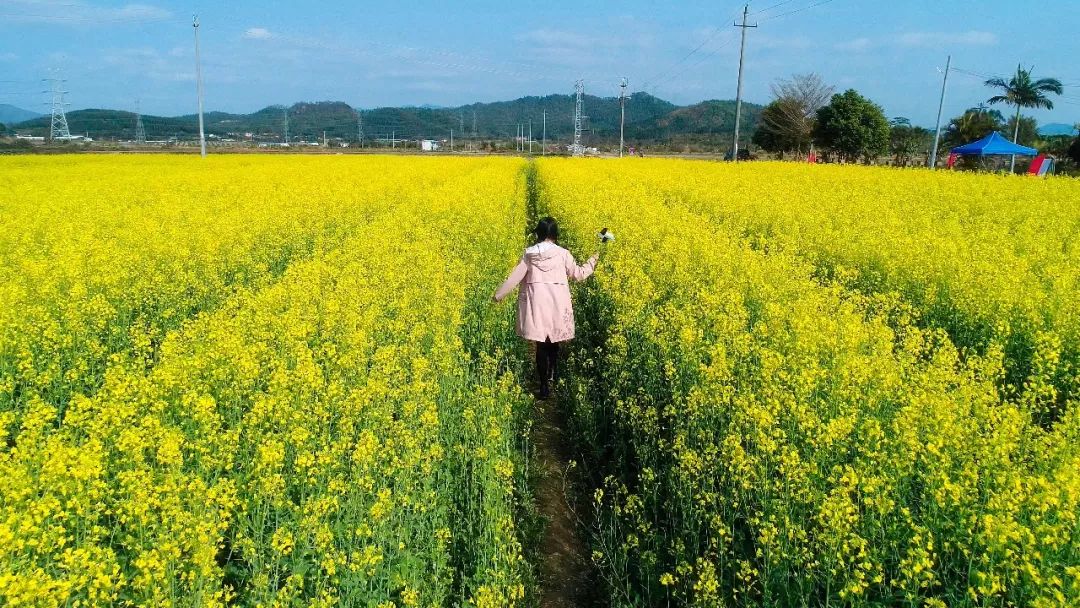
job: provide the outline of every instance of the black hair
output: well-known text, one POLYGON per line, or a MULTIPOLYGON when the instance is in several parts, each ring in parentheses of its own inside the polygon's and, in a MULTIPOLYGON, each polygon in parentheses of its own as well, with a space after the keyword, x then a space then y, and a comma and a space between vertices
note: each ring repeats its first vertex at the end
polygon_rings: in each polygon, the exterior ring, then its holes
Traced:
POLYGON ((558 225, 555 219, 551 217, 545 217, 539 221, 534 231, 538 242, 542 242, 548 239, 554 241, 558 241, 559 233, 558 225))

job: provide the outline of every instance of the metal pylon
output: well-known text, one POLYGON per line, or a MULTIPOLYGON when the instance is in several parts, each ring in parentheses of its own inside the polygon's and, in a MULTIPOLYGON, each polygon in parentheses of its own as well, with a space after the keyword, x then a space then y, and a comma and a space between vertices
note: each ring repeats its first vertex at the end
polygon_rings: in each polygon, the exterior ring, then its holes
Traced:
POLYGON ((573 156, 583 156, 584 150, 581 142, 584 118, 583 113, 584 81, 579 79, 575 84, 576 92, 576 98, 574 124, 574 140, 572 150, 573 156))

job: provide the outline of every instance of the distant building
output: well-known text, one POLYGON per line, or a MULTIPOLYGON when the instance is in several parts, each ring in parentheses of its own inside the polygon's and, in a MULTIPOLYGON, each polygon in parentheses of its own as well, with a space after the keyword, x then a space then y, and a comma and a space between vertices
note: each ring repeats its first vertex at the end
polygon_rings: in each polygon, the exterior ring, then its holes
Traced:
POLYGON ((426 139, 421 141, 421 151, 437 151, 440 147, 440 143, 436 140, 426 139))

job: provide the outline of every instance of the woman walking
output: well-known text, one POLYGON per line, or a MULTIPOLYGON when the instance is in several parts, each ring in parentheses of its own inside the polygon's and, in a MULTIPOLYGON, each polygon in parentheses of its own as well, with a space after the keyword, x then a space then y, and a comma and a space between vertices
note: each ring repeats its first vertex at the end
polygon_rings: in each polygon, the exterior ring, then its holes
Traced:
POLYGON ((536 366, 539 382, 539 397, 546 400, 558 375, 559 344, 573 338, 575 334, 574 316, 568 283, 570 279, 583 281, 593 274, 599 253, 593 254, 584 265, 578 266, 570 252, 558 245, 558 225, 552 217, 541 219, 535 229, 536 244, 527 248, 518 264, 494 295, 494 301, 500 302, 519 284, 517 332, 522 338, 536 343, 536 366))

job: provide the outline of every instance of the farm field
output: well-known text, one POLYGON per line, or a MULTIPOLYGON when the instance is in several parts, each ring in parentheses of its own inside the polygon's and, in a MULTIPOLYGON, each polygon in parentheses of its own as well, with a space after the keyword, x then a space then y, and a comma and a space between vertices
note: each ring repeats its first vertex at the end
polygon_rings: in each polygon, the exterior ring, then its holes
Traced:
POLYGON ((535 542, 545 512, 534 495, 533 404, 526 347, 513 333, 514 306, 488 301, 518 257, 537 216, 555 215, 567 246, 580 260, 591 253, 601 225, 617 233, 592 280, 574 288, 578 333, 557 400, 577 461, 571 478, 599 604, 623 606, 1080 606, 1080 182, 783 163, 726 164, 658 159, 597 160, 429 157, 0 157, 0 606, 546 606, 535 542))
POLYGON ((0 603, 9 606, 152 606, 511 605, 523 595, 524 567, 514 519, 521 476, 518 426, 525 402, 520 391, 485 354, 510 341, 508 317, 481 306, 524 234, 522 163, 513 160, 325 159, 164 158, 3 160, 0 379, 3 387, 0 420, 0 603))
POLYGON ((584 299, 591 325, 582 340, 570 402, 582 444, 592 448, 597 561, 615 604, 774 606, 1067 606, 1080 602, 1080 418, 1075 397, 1075 242, 1080 184, 870 169, 769 164, 723 165, 655 161, 639 164, 551 162, 540 163, 542 199, 581 239, 597 226, 619 226, 621 243, 584 299), (1028 374, 1017 385, 1010 379, 1019 369, 1028 374))

